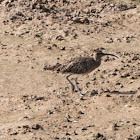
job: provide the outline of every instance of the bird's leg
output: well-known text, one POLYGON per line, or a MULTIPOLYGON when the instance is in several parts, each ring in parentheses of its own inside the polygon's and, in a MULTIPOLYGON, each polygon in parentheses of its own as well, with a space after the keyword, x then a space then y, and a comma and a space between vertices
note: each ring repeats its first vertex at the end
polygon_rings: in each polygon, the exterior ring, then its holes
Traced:
POLYGON ((81 90, 78 85, 78 77, 76 77, 75 82, 76 86, 78 90, 78 93, 81 94, 79 95, 83 97, 84 96, 86 95, 82 93, 81 90))
POLYGON ((70 75, 66 76, 66 78, 71 85, 72 91, 73 93, 75 89, 75 88, 74 84, 69 80, 69 77, 73 74, 68 74, 70 75))

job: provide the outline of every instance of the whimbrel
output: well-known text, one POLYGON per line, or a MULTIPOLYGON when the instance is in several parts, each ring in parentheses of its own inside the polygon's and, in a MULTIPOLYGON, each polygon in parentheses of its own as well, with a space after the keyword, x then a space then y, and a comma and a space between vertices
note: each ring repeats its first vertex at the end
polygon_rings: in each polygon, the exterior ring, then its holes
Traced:
MULTIPOLYGON (((69 77, 74 74, 85 74, 89 73, 97 68, 101 65, 101 58, 106 55, 108 55, 113 56, 118 58, 118 57, 112 54, 103 53, 102 51, 97 51, 95 56, 95 60, 93 57, 79 57, 71 59, 71 60, 64 64, 57 64, 53 66, 46 66, 45 65, 44 70, 48 70, 57 71, 62 73, 66 73, 69 74, 66 78, 69 83, 71 84, 72 90, 73 92, 75 89, 75 88, 74 84, 70 81, 69 77)), ((82 96, 84 96, 84 94, 83 94, 78 86, 78 76, 75 80, 75 83, 78 90, 78 93, 82 96)))

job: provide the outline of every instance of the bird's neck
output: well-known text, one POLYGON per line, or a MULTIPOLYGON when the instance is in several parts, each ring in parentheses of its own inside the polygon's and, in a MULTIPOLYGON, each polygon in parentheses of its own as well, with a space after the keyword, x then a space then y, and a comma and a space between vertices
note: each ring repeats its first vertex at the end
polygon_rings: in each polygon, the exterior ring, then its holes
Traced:
POLYGON ((101 62, 101 57, 96 56, 95 58, 96 62, 100 64, 101 62))
POLYGON ((96 60, 96 65, 99 66, 101 65, 101 58, 100 60, 96 60))

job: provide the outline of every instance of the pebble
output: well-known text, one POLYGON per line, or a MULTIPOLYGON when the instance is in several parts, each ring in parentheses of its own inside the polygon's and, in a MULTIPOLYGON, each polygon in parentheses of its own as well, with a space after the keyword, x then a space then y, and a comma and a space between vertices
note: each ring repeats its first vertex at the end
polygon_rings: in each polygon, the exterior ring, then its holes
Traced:
POLYGON ((37 124, 36 124, 32 126, 32 129, 37 130, 41 129, 42 131, 43 129, 43 127, 41 125, 37 124))
POLYGON ((57 40, 61 41, 65 39, 64 38, 62 35, 60 35, 56 37, 56 41, 57 40))
POLYGON ((112 128, 114 131, 118 130, 118 126, 117 123, 114 123, 112 127, 112 128))
POLYGON ((106 38, 105 44, 106 43, 113 43, 113 39, 111 38, 106 38))
POLYGON ((61 47, 61 50, 65 50, 65 47, 61 47))
POLYGON ((106 139, 103 134, 99 133, 97 133, 96 137, 97 139, 102 138, 102 140, 106 140, 106 139))
POLYGON ((92 90, 90 94, 90 96, 94 96, 98 94, 98 91, 96 90, 92 90))
POLYGON ((87 127, 84 127, 80 130, 87 130, 87 127))

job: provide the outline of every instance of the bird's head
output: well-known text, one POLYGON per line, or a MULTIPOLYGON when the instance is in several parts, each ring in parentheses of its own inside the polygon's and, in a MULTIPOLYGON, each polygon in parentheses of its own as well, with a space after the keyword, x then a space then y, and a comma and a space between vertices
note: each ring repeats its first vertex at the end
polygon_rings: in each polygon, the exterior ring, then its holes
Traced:
POLYGON ((95 59, 98 61, 100 61, 102 57, 108 55, 113 56, 119 58, 117 56, 112 54, 104 53, 103 52, 98 50, 96 53, 95 59))

